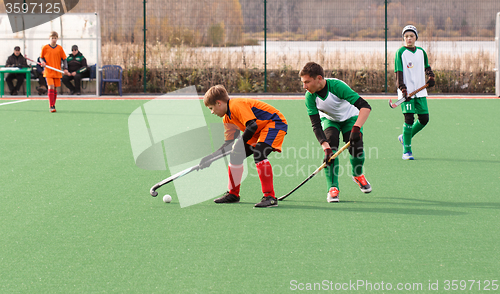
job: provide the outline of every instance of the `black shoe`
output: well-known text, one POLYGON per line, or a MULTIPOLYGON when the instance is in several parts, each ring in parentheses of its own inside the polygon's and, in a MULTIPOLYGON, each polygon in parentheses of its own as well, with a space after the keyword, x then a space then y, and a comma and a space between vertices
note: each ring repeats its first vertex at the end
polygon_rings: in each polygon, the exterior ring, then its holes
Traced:
POLYGON ((50 106, 50 112, 56 112, 55 106, 50 106))
POLYGON ((81 92, 75 92, 76 95, 81 95, 81 92))
POLYGON ((237 196, 228 192, 226 192, 223 196, 214 200, 215 203, 236 203, 240 201, 240 197, 237 196))
POLYGON ((69 96, 70 95, 74 95, 75 93, 75 91, 74 90, 70 90, 69 96))
POLYGON ((18 95, 18 92, 15 90, 14 89, 11 93, 11 95, 16 96, 14 95, 18 95))
POLYGON ((39 96, 47 94, 47 89, 44 87, 36 87, 37 92, 38 90, 38 95, 41 95, 39 96))
POLYGON ((278 206, 278 201, 275 197, 269 196, 265 197, 263 197, 259 203, 255 204, 255 207, 273 207, 278 206))

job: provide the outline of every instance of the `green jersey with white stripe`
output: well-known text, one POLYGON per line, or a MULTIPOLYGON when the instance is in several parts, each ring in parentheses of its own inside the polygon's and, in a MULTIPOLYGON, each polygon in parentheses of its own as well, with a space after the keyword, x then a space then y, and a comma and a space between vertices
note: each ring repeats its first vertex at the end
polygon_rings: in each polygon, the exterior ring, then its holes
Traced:
POLYGON ((338 79, 332 78, 326 78, 328 93, 324 98, 315 93, 306 92, 305 99, 305 103, 309 115, 319 114, 321 118, 326 118, 332 121, 338 122, 342 122, 359 114, 359 110, 353 105, 360 97, 357 93, 350 88, 346 83, 338 79))

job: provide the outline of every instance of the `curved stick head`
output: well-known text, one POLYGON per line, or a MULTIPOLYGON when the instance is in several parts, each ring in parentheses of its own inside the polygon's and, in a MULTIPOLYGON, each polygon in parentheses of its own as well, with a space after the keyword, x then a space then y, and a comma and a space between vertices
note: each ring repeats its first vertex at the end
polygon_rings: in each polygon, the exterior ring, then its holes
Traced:
POLYGON ((159 193, 153 190, 150 191, 151 196, 156 197, 158 194, 159 193))

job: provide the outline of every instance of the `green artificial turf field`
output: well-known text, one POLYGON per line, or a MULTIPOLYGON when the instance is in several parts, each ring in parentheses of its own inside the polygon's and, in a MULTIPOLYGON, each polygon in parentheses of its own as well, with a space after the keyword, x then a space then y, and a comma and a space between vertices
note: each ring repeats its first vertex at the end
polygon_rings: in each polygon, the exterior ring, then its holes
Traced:
MULTIPOLYGON (((242 202, 238 204, 216 205, 211 200, 181 208, 178 196, 170 184, 159 189, 160 196, 169 193, 174 197, 170 205, 148 195, 150 186, 171 174, 167 171, 144 170, 135 165, 128 128, 129 115, 144 104, 144 100, 112 101, 58 101, 56 114, 49 113, 46 100, 0 105, 0 178, 2 182, 0 197, 0 293, 287 293, 316 288, 316 292, 386 292, 441 293, 456 286, 462 293, 497 292, 500 278, 500 189, 498 185, 500 165, 498 110, 499 99, 484 100, 429 100, 430 122, 413 140, 414 161, 402 161, 402 145, 396 140, 402 129, 403 119, 400 109, 390 110, 386 100, 368 100, 373 109, 364 131, 366 153, 365 173, 373 188, 373 193, 363 194, 350 177, 347 152, 341 155, 340 203, 327 203, 325 177, 321 172, 275 208, 254 209, 253 205, 261 199, 260 183, 249 159, 248 175, 242 185, 242 202)), ((286 116, 290 125, 283 152, 269 157, 275 171, 275 189, 278 197, 287 193, 308 176, 321 162, 316 153, 319 147, 311 128, 302 100, 268 100, 286 116)), ((182 178, 197 186, 197 171, 182 178)), ((217 122, 221 120, 205 111, 207 122, 217 122)))

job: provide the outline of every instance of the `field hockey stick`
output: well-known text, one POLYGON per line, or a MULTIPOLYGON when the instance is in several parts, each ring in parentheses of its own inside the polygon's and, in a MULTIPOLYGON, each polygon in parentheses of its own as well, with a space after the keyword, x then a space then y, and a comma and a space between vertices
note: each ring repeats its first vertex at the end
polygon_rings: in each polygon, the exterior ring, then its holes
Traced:
MULTIPOLYGON (((389 104, 391 108, 395 108, 400 105, 400 104, 406 100, 405 96, 404 98, 403 96, 402 98, 396 101, 396 103, 392 103, 392 99, 389 99, 389 104)), ((428 85, 429 84, 425 84, 425 85, 410 93, 407 97, 411 97, 427 87, 428 85)))
MULTIPOLYGON (((288 193, 278 198, 278 200, 282 201, 303 185, 317 174, 324 168, 326 167, 326 162, 325 162, 319 167, 307 178, 296 187, 288 193)), ((334 154, 332 155, 328 161, 330 161, 334 159, 339 155, 346 149, 350 146, 350 142, 349 142, 342 147, 334 154)))
MULTIPOLYGON (((188 168, 173 175, 154 185, 150 190, 150 192, 151 196, 155 197, 159 194, 155 191, 159 188, 193 171, 201 169, 199 163, 198 165, 188 168)), ((211 163, 217 160, 226 156, 232 152, 230 151, 227 152, 219 155, 215 157, 208 161, 207 160, 207 164, 209 161, 211 163)))
MULTIPOLYGON (((64 74, 64 71, 59 69, 57 69, 48 65, 45 65, 45 67, 50 69, 61 73, 64 74)), ((28 61, 34 62, 41 66, 42 66, 41 63, 28 58, 25 55, 25 59, 30 60, 28 61)))

